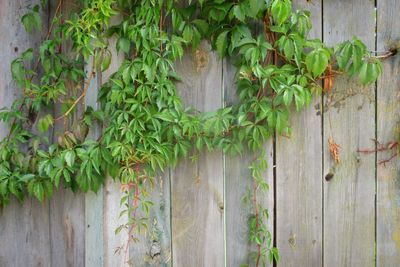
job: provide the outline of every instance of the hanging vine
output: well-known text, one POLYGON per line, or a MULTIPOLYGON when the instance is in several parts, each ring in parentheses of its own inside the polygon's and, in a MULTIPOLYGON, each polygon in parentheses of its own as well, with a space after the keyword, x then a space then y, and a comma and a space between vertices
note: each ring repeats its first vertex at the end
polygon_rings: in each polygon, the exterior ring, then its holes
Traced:
MULTIPOLYGON (((250 220, 250 239, 256 246, 252 264, 258 266, 279 258, 277 249, 273 247, 271 234, 264 224, 269 214, 257 197, 257 192, 265 190, 269 187, 261 176, 266 166, 261 145, 274 134, 290 134, 288 120, 292 104, 298 111, 310 102, 313 94, 321 93, 321 80, 325 78, 324 91, 331 90, 335 75, 343 73, 357 79, 363 84, 374 83, 381 72, 381 64, 357 37, 331 48, 318 39, 308 39, 308 33, 311 28, 310 13, 302 10, 292 11, 291 0, 242 0, 229 2, 220 0, 178 1, 168 0, 79 0, 83 9, 67 18, 60 11, 61 1, 57 8, 47 35, 36 52, 29 48, 11 63, 12 78, 23 92, 12 106, 0 112, 0 119, 9 125, 10 132, 0 143, 0 204, 5 206, 13 195, 22 201, 27 195, 35 197, 41 201, 52 196, 53 188, 62 185, 75 191, 97 191, 102 185, 107 174, 125 184, 124 189, 133 203, 126 211, 130 216, 129 224, 124 226, 134 231, 144 224, 143 219, 136 219, 137 209, 147 214, 152 204, 146 199, 147 191, 157 171, 176 165, 180 157, 186 157, 193 146, 197 149, 220 149, 229 154, 240 154, 246 146, 260 155, 250 167, 254 183, 249 197, 254 205, 254 214, 250 220), (230 57, 237 67, 236 81, 239 103, 211 112, 201 113, 193 109, 185 108, 177 92, 175 82, 180 79, 174 68, 174 62, 183 56, 185 49, 196 49, 202 40, 208 40, 221 58, 230 57), (99 111, 85 106, 85 98, 92 81, 100 73, 108 69, 112 60, 110 38, 117 38, 116 49, 126 57, 117 70, 102 85, 98 95, 99 111), (98 138, 89 137, 88 130, 95 124, 103 125, 98 138), (55 143, 45 137, 48 131, 55 131, 55 143), (116 25, 111 25, 110 18, 118 15, 122 20, 116 25), (72 48, 66 52, 61 48, 68 41, 72 48), (54 107, 61 107, 61 114, 54 116, 54 107), (91 69, 85 73, 84 66, 91 62, 91 69), (63 130, 56 127, 58 121, 63 122, 63 130)), ((34 6, 21 20, 28 32, 41 30, 40 6, 34 6)), ((42 8, 47 4, 42 0, 42 8)))

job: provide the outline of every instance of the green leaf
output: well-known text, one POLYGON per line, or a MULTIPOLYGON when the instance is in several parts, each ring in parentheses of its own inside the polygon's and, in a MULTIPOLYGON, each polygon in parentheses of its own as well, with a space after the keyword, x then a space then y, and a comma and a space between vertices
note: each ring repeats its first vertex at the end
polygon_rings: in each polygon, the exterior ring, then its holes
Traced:
POLYGON ((229 32, 229 31, 226 30, 219 34, 216 41, 216 46, 217 52, 222 59, 225 56, 228 44, 227 36, 229 32))
POLYGON ((32 11, 27 13, 23 16, 22 15, 21 21, 24 26, 26 31, 30 33, 35 28, 39 30, 41 29, 42 23, 41 18, 39 12, 39 6, 37 5, 33 7, 32 11))
POLYGON ((183 34, 182 36, 184 40, 188 43, 190 43, 192 41, 193 37, 193 30, 192 26, 188 25, 186 25, 184 29, 183 34))
POLYGON ((54 121, 54 120, 51 114, 47 114, 47 115, 41 118, 38 122, 38 128, 40 132, 47 132, 49 127, 53 125, 54 121))
POLYGON ((381 73, 381 63, 378 61, 374 61, 376 62, 365 62, 361 67, 359 75, 359 78, 362 84, 365 85, 369 84, 376 81, 376 80, 381 73))
POLYGON ((283 24, 289 17, 291 12, 291 2, 288 0, 275 0, 272 2, 271 9, 271 13, 273 18, 277 23, 279 25, 283 24))
POLYGON ((329 62, 330 56, 329 52, 322 48, 311 51, 306 57, 306 65, 309 72, 311 72, 314 78, 317 77, 323 73, 327 67, 329 62))
POLYGON ((249 2, 250 10, 249 8, 250 13, 249 15, 254 18, 262 11, 265 9, 265 0, 249 0, 249 2))
POLYGON ((117 46, 117 51, 123 50, 122 51, 128 54, 130 50, 130 41, 127 39, 123 37, 120 37, 117 42, 116 48, 117 46))
POLYGON ((11 65, 11 70, 13 79, 15 80, 20 87, 24 85, 25 83, 25 69, 21 60, 17 59, 18 60, 14 60, 11 65))
POLYGON ((74 151, 72 150, 67 150, 64 157, 65 161, 69 167, 73 167, 74 163, 75 163, 75 159, 76 155, 74 151))
POLYGON ((336 57, 338 64, 340 70, 345 70, 348 65, 349 62, 352 55, 352 44, 349 42, 347 42, 339 46, 336 57))
POLYGON ((240 5, 235 5, 233 9, 233 13, 236 18, 241 21, 244 22, 245 18, 245 14, 242 9, 242 6, 240 5))
POLYGON ((109 50, 105 50, 103 54, 103 59, 101 64, 102 70, 103 71, 107 70, 109 67, 111 62, 112 56, 111 52, 109 50))

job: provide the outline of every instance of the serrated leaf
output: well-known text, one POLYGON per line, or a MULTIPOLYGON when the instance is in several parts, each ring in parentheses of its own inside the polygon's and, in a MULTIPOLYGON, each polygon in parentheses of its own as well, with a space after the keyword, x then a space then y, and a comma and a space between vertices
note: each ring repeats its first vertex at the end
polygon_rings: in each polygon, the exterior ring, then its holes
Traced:
POLYGON ((323 73, 327 67, 329 62, 329 53, 326 51, 322 49, 316 49, 309 53, 306 57, 306 65, 309 72, 311 72, 314 78, 317 77, 323 73))
POLYGON ((288 0, 274 0, 271 6, 271 13, 273 18, 277 23, 279 25, 283 24, 289 17, 291 12, 291 2, 288 0))
POLYGON ((123 50, 122 51, 128 54, 130 50, 130 41, 127 39, 123 37, 120 37, 117 42, 116 49, 117 47, 117 51, 123 50))
POLYGON ((75 162, 76 155, 74 151, 72 150, 67 150, 64 157, 65 161, 69 167, 73 167, 73 166, 75 162))
POLYGON ((54 120, 51 114, 47 114, 46 116, 41 118, 38 122, 38 128, 40 132, 47 132, 49 127, 53 125, 54 121, 54 120))

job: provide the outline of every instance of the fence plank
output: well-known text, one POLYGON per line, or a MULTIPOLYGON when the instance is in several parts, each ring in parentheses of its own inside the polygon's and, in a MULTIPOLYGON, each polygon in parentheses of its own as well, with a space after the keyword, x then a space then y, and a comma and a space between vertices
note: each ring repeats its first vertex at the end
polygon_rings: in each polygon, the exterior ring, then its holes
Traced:
MULTIPOLYGON (((118 249, 127 247, 128 236, 127 232, 123 231, 116 235, 115 230, 122 224, 126 223, 127 216, 119 217, 121 211, 120 200, 123 194, 120 189, 121 185, 119 181, 114 180, 113 178, 108 176, 104 185, 103 198, 103 212, 104 242, 103 246, 104 256, 104 266, 108 267, 121 266, 127 266, 127 262, 129 258, 129 249, 118 249), (119 254, 115 252, 119 250, 119 254)), ((124 59, 124 56, 122 52, 118 53, 116 50, 116 37, 112 37, 109 42, 109 50, 111 51, 112 57, 111 63, 108 70, 102 73, 101 82, 104 83, 108 81, 111 75, 117 71, 124 59)), ((118 24, 122 18, 119 17, 113 17, 110 24, 118 24)))
MULTIPOLYGON (((400 200, 399 202, 400 188, 399 171, 400 163, 397 157, 390 162, 384 165, 380 164, 377 169, 377 266, 398 266, 400 262, 400 200)), ((400 59, 399 54, 383 62, 383 76, 378 80, 377 97, 377 135, 379 143, 386 144, 391 141, 398 141, 400 132, 399 124, 400 108, 399 104, 400 94, 400 59)), ((399 50, 400 45, 399 41, 400 37, 400 22, 398 15, 400 12, 400 2, 395 0, 378 0, 377 51, 384 51, 395 47, 399 50)), ((391 153, 378 153, 378 162, 391 157, 391 153)))
MULTIPOLYGON (((104 266, 104 250, 103 246, 104 242, 104 211, 103 213, 104 202, 103 193, 104 189, 102 186, 97 193, 90 191, 85 194, 85 224, 86 228, 85 233, 85 266, 89 267, 104 266)), ((90 106, 95 110, 98 108, 97 97, 100 84, 100 78, 98 73, 96 73, 90 83, 85 98, 85 102, 86 106, 90 106)), ((88 139, 97 139, 99 135, 98 125, 94 124, 90 129, 88 135, 88 139)), ((89 76, 92 69, 92 60, 89 60, 85 66, 86 75, 89 76)))
MULTIPOLYGON (((344 77, 336 78, 333 92, 330 96, 330 104, 325 106, 324 123, 324 175, 333 174, 333 178, 328 181, 324 181, 324 266, 374 266, 375 250, 375 208, 374 204, 375 192, 375 155, 358 155, 357 149, 371 146, 371 141, 375 136, 375 123, 374 86, 363 87, 344 77), (341 147, 340 152, 341 162, 335 165, 330 155, 327 141, 330 136, 341 147)), ((351 38, 355 35, 365 42, 370 50, 375 50, 374 43, 375 24, 374 11, 374 1, 355 0, 349 1, 332 0, 324 2, 324 39, 330 45, 351 38)))
MULTIPOLYGON (((85 197, 83 193, 73 193, 70 189, 66 189, 61 184, 60 188, 55 191, 54 195, 50 201, 50 219, 51 251, 51 259, 52 265, 57 264, 57 266, 84 266, 85 260, 85 217, 85 197)), ((65 20, 71 11, 76 10, 75 0, 63 0, 61 7, 61 12, 65 20)), ((58 136, 63 133, 64 129, 63 121, 55 125, 52 136, 53 141, 57 141, 58 136)), ((60 0, 51 0, 49 3, 49 22, 50 24, 60 0)), ((54 110, 54 117, 58 117, 62 114, 61 107, 57 106, 54 110)), ((71 50, 71 44, 63 44, 62 48, 64 52, 71 50)))
MULTIPOLYGON (((223 162, 222 151, 211 152, 201 152, 197 161, 193 162, 189 158, 181 160, 176 169, 172 171, 172 216, 173 262, 174 266, 224 266, 224 238, 223 233, 224 229, 223 198, 223 162)), ((211 47, 204 42, 196 52, 187 52, 185 57, 176 67, 182 78, 182 82, 178 86, 179 92, 185 104, 201 111, 211 111, 221 107, 222 99, 222 66, 215 53, 210 51, 211 47)))
MULTIPOLYGON (((297 112, 293 106, 291 111, 290 120, 292 131, 290 138, 278 135, 276 145, 276 163, 277 167, 276 174, 276 234, 277 246, 281 255, 281 261, 277 266, 322 266, 322 260, 322 143, 321 129, 322 125, 321 115, 315 107, 321 106, 321 98, 316 96, 310 106, 304 108, 301 112, 297 112)), ((303 9, 310 10, 313 27, 309 38, 321 38, 322 34, 321 0, 315 1, 305 1, 295 0, 293 9, 303 9)))
MULTIPOLYGON (((242 156, 225 156, 225 205, 226 231, 225 235, 226 243, 226 266, 238 266, 249 262, 249 258, 250 252, 255 251, 249 240, 249 229, 248 222, 250 215, 254 213, 254 209, 251 204, 244 203, 243 199, 248 189, 252 187, 252 180, 249 168, 250 164, 254 158, 253 154, 249 152, 245 152, 242 156)), ((269 231, 273 234, 273 209, 274 205, 273 178, 273 143, 271 138, 264 146, 268 168, 265 174, 265 178, 271 188, 266 195, 258 196, 262 201, 264 207, 269 209, 270 216, 267 222, 269 231)), ((224 103, 228 106, 233 104, 238 101, 235 79, 236 69, 229 60, 224 60, 223 71, 224 103)))
POLYGON ((155 177, 155 184, 150 195, 149 200, 153 202, 153 205, 150 211, 148 222, 149 227, 147 233, 139 235, 139 242, 133 243, 131 245, 130 252, 130 256, 133 266, 171 266, 171 242, 170 197, 170 179, 169 172, 167 169, 164 174, 160 174, 155 177))
MULTIPOLYGON (((50 266, 51 262, 49 223, 49 204, 47 200, 40 204, 36 199, 26 199, 23 205, 13 198, 10 204, 2 210, 0 210, 0 239, 3 243, 0 247, 0 266, 50 266)), ((3 41, 0 47, 0 107, 9 107, 15 98, 19 96, 22 91, 18 88, 12 80, 10 68, 11 62, 23 52, 30 47, 34 48, 35 52, 40 40, 44 34, 40 34, 37 30, 32 34, 26 33, 21 23, 20 19, 26 12, 28 7, 39 3, 39 0, 18 0, 14 1, 0 1, 0 35, 3 41)), ((0 122, 0 138, 4 138, 8 131, 8 127, 0 122)), ((44 33, 47 28, 47 14, 42 14, 44 33)))

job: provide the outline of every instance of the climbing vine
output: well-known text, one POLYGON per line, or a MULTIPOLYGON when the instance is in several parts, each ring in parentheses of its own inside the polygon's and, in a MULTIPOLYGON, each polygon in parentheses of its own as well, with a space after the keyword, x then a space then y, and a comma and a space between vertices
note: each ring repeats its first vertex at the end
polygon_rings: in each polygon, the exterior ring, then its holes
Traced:
MULTIPOLYGON (((5 206, 13 195, 22 201, 28 194, 41 201, 51 196, 54 188, 62 185, 74 191, 97 191, 102 185, 107 174, 122 182, 126 193, 123 202, 130 198, 133 202, 125 212, 131 217, 127 226, 130 233, 145 225, 143 218, 137 218, 137 211, 147 214, 152 204, 146 197, 156 172, 177 164, 179 158, 186 157, 191 149, 221 149, 228 154, 241 154, 246 147, 259 155, 250 167, 253 183, 248 198, 255 208, 249 224, 250 239, 256 246, 252 265, 258 266, 279 259, 278 250, 273 247, 271 234, 265 226, 268 212, 257 197, 258 192, 269 189, 261 174, 267 167, 261 150, 263 142, 275 134, 290 134, 289 119, 292 104, 298 111, 311 102, 312 95, 332 88, 334 75, 343 73, 366 84, 375 82, 381 71, 381 64, 357 37, 330 48, 320 40, 307 38, 311 28, 310 13, 302 10, 292 11, 291 0, 248 0, 230 1, 214 0, 184 1, 162 0, 78 0, 82 8, 68 17, 62 13, 60 1, 48 31, 37 52, 29 48, 11 63, 12 76, 22 95, 8 108, 1 110, 0 119, 9 125, 10 132, 0 143, 0 204, 5 206), (196 50, 202 40, 208 40, 221 58, 230 57, 237 67, 236 79, 238 103, 210 112, 201 113, 191 108, 185 108, 174 85, 180 79, 174 68, 174 62, 183 56, 187 49, 196 50), (112 60, 110 38, 116 38, 116 50, 124 55, 124 59, 116 72, 103 82, 98 95, 99 110, 85 105, 85 98, 91 84, 100 74, 108 69, 112 60), (98 136, 91 135, 89 129, 96 127, 101 130, 98 136), (111 23, 110 19, 116 15, 120 18, 118 23, 111 23), (66 43, 70 49, 64 49, 66 43)), ((28 32, 42 31, 40 10, 46 6, 45 0, 22 17, 22 22, 28 32)))

